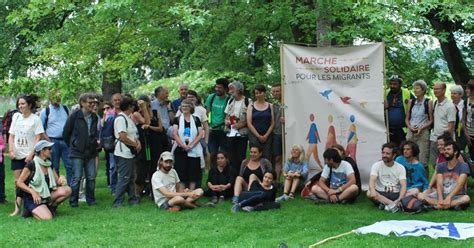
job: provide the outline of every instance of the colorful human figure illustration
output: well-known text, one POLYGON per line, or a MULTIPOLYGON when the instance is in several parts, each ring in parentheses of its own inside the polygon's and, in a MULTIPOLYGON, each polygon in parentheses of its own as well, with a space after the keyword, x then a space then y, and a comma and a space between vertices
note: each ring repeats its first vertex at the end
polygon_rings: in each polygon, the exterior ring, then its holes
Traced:
POLYGON ((306 160, 310 161, 309 160, 309 159, 312 153, 314 158, 314 159, 321 169, 323 168, 321 164, 321 162, 318 155, 318 149, 317 144, 321 142, 316 123, 314 122, 315 118, 314 114, 310 114, 309 118, 311 122, 310 128, 308 134, 306 138, 309 144, 307 149, 306 160))
POLYGON ((336 133, 335 128, 333 124, 333 117, 332 115, 328 115, 328 120, 329 124, 327 138, 325 148, 325 150, 332 147, 333 145, 337 143, 336 138, 336 133))
POLYGON ((351 114, 350 119, 351 123, 352 123, 349 128, 349 131, 347 141, 346 152, 347 156, 350 156, 355 162, 356 160, 356 154, 358 138, 357 137, 357 129, 355 123, 354 125, 355 120, 355 116, 351 114))

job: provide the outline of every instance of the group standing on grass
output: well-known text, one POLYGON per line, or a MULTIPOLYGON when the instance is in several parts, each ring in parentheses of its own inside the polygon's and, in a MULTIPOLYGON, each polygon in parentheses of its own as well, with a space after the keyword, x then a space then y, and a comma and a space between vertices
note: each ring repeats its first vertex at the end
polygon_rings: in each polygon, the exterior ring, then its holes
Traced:
MULTIPOLYGON (((229 82, 225 77, 216 80, 214 89, 201 106, 202 98, 185 84, 179 86, 179 98, 171 102, 168 98, 168 89, 161 86, 154 90, 154 100, 142 95, 137 101, 128 95, 114 94, 108 103, 92 92, 80 95, 77 107, 70 109, 61 104, 60 95, 56 92, 50 95, 50 104, 41 110, 38 97, 23 94, 17 98, 16 109, 7 113, 4 118, 3 135, 0 139, 0 151, 4 149, 7 142, 16 188, 13 215, 33 216, 38 219, 49 219, 56 215, 57 206, 68 198, 71 208, 78 207, 81 201, 80 192, 85 191, 85 202, 90 206, 96 205, 95 188, 99 152, 103 149, 106 155, 106 168, 107 182, 114 197, 112 208, 122 208, 126 194, 129 205, 138 205, 143 197, 151 197, 159 208, 171 211, 199 207, 198 199, 204 195, 211 198, 209 205, 213 206, 231 198, 233 203, 232 212, 262 210, 279 208, 281 203, 295 198, 300 189, 302 198, 314 200, 319 203, 353 203, 361 192, 360 174, 355 161, 340 144, 328 144, 323 154, 322 172, 308 179, 308 157, 312 154, 320 162, 317 150, 305 151, 301 145, 293 145, 286 161, 282 161, 282 126, 285 120, 282 110, 280 85, 273 85, 271 91, 274 103, 267 101, 265 85, 256 85, 253 92, 255 96, 253 100, 244 95, 245 87, 240 81, 229 82), (206 159, 211 160, 205 192, 202 185, 206 159), (276 197, 281 175, 283 179, 282 196, 276 197), (60 176, 60 159, 63 160, 66 176, 60 176), (250 156, 246 159, 247 146, 250 156)), ((413 94, 402 86, 402 79, 393 76, 385 93, 385 104, 391 143, 382 145, 382 160, 374 163, 371 170, 367 196, 382 209, 393 212, 406 208, 404 199, 410 197, 436 209, 466 209, 470 201, 467 191, 467 176, 471 173, 463 152, 467 145, 472 160, 474 156, 474 134, 472 104, 474 100, 474 81, 470 81, 466 90, 468 97, 463 101, 464 90, 460 87, 451 88, 451 101, 445 97, 446 84, 438 82, 434 84, 435 101, 426 98, 427 86, 421 79, 413 83, 413 94), (428 181, 429 157, 435 167, 433 177, 428 181)), ((0 202, 5 203, 3 152, 0 161, 0 202)))

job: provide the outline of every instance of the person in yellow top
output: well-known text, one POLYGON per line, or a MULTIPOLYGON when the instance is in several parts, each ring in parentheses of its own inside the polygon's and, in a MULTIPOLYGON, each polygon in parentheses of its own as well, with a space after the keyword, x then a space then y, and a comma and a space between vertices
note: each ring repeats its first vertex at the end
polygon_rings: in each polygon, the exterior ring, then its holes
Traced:
POLYGON ((406 132, 405 133, 406 126, 405 121, 405 117, 408 110, 408 104, 411 99, 415 99, 414 95, 407 89, 402 87, 403 83, 401 78, 394 74, 389 80, 389 88, 385 90, 385 94, 384 105, 387 112, 387 119, 389 130, 389 136, 390 142, 394 143, 398 146, 405 140, 406 132))

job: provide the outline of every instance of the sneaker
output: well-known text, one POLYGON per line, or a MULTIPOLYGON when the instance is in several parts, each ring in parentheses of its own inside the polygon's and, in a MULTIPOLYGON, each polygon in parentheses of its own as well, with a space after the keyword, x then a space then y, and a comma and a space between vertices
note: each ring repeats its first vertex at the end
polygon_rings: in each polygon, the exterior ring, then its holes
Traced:
POLYGON ((254 207, 250 206, 244 206, 246 207, 242 207, 241 209, 246 212, 250 212, 254 211, 254 207))
POLYGON ((311 194, 307 195, 303 198, 307 200, 318 201, 319 198, 315 195, 314 194, 311 194))
POLYGON ((79 197, 78 201, 81 202, 86 202, 86 199, 85 194, 80 194, 79 197))
POLYGON ((276 201, 274 202, 278 202, 278 203, 286 201, 290 198, 288 195, 284 194, 282 195, 274 200, 276 201))
POLYGON ((238 204, 234 204, 232 208, 231 207, 231 212, 234 213, 236 213, 240 211, 241 209, 240 205, 238 204))
POLYGON ((223 203, 225 200, 224 196, 220 196, 218 202, 219 203, 223 203))
POLYGON ((216 196, 212 196, 211 201, 213 204, 217 204, 218 202, 218 197, 216 196))
POLYGON ((289 199, 294 199, 295 198, 294 193, 291 193, 287 196, 289 196, 289 199))
POLYGON ((129 202, 130 205, 134 206, 139 205, 140 201, 140 200, 139 198, 135 196, 135 197, 130 198, 128 202, 129 202))
POLYGON ((121 208, 122 207, 122 203, 114 203, 112 206, 112 208, 121 208))
POLYGON ((166 210, 169 212, 178 212, 182 209, 181 208, 177 206, 172 206, 174 207, 170 207, 166 210))
POLYGON ((398 212, 399 209, 397 205, 395 204, 389 204, 391 205, 386 205, 384 209, 385 211, 393 213, 398 212))
POLYGON ((385 209, 385 205, 381 203, 380 203, 378 207, 380 210, 384 210, 385 209))
POLYGON ((239 200, 239 197, 237 196, 233 196, 232 198, 232 202, 233 204, 237 204, 239 200))

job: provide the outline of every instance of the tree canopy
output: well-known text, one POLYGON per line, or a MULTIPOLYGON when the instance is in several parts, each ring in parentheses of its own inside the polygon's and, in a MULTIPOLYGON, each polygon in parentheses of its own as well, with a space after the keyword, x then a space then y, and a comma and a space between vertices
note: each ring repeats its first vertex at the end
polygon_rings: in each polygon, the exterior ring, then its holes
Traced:
POLYGON ((179 80, 188 80, 203 94, 210 89, 196 84, 223 75, 244 81, 247 88, 256 83, 276 83, 280 81, 280 43, 322 44, 321 39, 336 45, 349 45, 367 42, 386 42, 386 74, 399 74, 409 83, 421 78, 429 82, 436 80, 452 81, 464 85, 472 75, 472 65, 474 8, 470 1, 374 2, 333 1, 325 0, 285 1, 225 1, 221 0, 151 1, 114 0, 90 1, 9 0, 2 1, 0 31, 0 94, 13 96, 19 93, 37 93, 46 98, 50 89, 60 88, 66 102, 74 102, 78 93, 86 91, 102 91, 105 97, 120 91, 143 93, 167 78, 175 78, 169 82, 177 85, 179 80), (329 28, 319 36, 317 32, 322 28, 324 19, 329 28), (142 86, 150 83, 154 86, 142 86))

